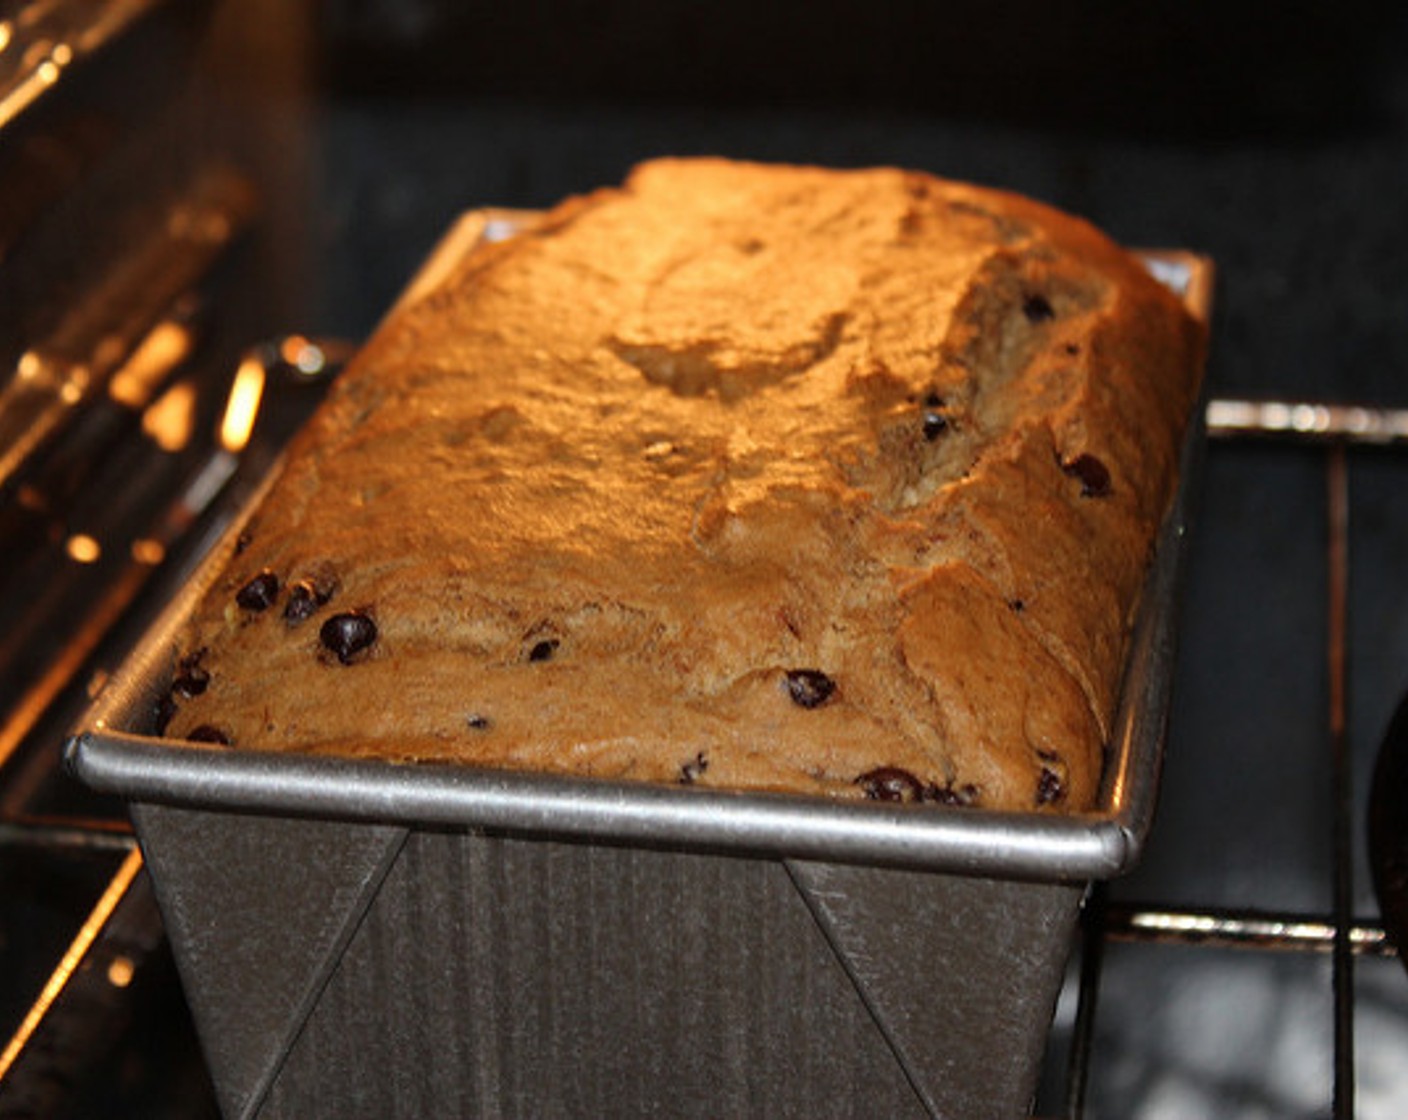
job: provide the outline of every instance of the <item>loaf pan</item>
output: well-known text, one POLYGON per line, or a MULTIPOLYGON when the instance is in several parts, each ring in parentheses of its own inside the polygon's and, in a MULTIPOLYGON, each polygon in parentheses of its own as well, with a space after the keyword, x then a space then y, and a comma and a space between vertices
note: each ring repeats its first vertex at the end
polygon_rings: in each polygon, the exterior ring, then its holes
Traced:
MULTIPOLYGON (((102 693, 66 750, 71 769, 90 786, 127 798, 223 1112, 229 1118, 682 1116, 1010 1117, 1028 1112, 1082 901, 1089 884, 1125 873, 1139 858, 1156 800, 1173 662, 1175 597, 1201 429, 1200 412, 1190 427, 1178 497, 1162 529, 1139 611, 1102 795, 1096 812, 1059 816, 634 785, 433 765, 402 765, 176 744, 152 737, 152 714, 172 675, 178 631, 233 544, 239 523, 102 693)), ((482 239, 510 235, 532 216, 480 210, 460 220, 404 298, 412 298, 482 239)), ((1212 266, 1191 253, 1153 253, 1149 267, 1207 319, 1212 266)))

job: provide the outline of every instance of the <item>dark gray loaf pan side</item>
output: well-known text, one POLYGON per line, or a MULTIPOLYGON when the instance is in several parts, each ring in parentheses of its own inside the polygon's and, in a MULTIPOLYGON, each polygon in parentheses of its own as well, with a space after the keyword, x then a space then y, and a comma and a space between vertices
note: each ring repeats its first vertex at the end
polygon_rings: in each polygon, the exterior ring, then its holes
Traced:
POLYGON ((232 1117, 369 1117, 443 1115, 517 1117, 769 1115, 807 1117, 1014 1116, 1028 1109, 1082 891, 1081 887, 607 844, 224 814, 156 805, 135 808, 139 832, 225 1113, 232 1117))

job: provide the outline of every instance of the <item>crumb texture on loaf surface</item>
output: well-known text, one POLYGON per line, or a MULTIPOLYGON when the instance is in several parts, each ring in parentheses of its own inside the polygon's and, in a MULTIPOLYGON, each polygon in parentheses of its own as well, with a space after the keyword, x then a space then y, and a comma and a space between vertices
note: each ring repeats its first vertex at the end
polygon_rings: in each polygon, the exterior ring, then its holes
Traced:
POLYGON ((167 712, 167 734, 257 748, 433 760, 614 778, 1011 808, 1073 810, 1092 805, 1117 697, 1128 632, 1157 530, 1172 495, 1183 431, 1197 392, 1202 330, 1140 264, 1086 224, 1014 195, 890 169, 838 171, 705 160, 661 160, 639 167, 623 186, 565 202, 528 233, 474 250, 434 291, 391 315, 290 449, 284 468, 185 636, 167 712))

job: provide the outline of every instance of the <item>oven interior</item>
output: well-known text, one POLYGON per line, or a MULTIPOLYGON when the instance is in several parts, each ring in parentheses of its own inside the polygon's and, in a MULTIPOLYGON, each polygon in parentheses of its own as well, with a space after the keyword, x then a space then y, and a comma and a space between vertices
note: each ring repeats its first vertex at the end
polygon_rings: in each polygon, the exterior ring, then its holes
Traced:
POLYGON ((1355 2, 1280 21, 1248 2, 1160 6, 1115 17, 1095 6, 832 3, 823 10, 722 3, 592 5, 544 0, 503 9, 421 0, 324 0, 320 3, 11 0, 0 4, 0 896, 0 1116, 214 1117, 214 1102, 123 807, 80 789, 60 765, 63 736, 270 465, 329 380, 459 213, 482 204, 534 208, 611 180, 648 155, 700 153, 841 165, 898 164, 1019 190, 1084 215, 1131 245, 1196 249, 1218 265, 1207 445, 1183 598, 1180 649, 1158 819, 1140 868, 1092 894, 1057 1014, 1036 1114, 1141 1117, 1402 1116, 1408 1101, 1408 978, 1383 930, 1365 848, 1366 805, 1379 741, 1408 681, 1408 240, 1399 200, 1408 185, 1408 21, 1393 5, 1355 2), (263 387, 252 427, 231 427, 238 385, 263 387))

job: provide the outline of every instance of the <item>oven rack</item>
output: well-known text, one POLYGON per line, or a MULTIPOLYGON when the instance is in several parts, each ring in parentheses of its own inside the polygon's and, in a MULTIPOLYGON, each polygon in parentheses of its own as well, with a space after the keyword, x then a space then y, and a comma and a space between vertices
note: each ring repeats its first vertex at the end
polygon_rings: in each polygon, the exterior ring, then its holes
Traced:
MULTIPOLYGON (((1039 1114, 1077 1120, 1090 1112, 1089 1095, 1105 948, 1115 942, 1224 948, 1256 953, 1321 954, 1331 959, 1334 1055, 1329 1107, 1337 1119, 1355 1115, 1354 965, 1356 957, 1396 955, 1381 925, 1353 913, 1353 843, 1355 832, 1347 727, 1349 525, 1350 491, 1348 457, 1356 448, 1408 446, 1408 411, 1283 401, 1260 402, 1213 399, 1207 409, 1208 436, 1214 443, 1266 439, 1316 449, 1323 460, 1327 575, 1323 596, 1327 622, 1324 655, 1330 692, 1321 742, 1333 765, 1333 906, 1325 913, 1162 905, 1156 900, 1113 900, 1106 886, 1096 886, 1087 902, 1067 997, 1074 1007, 1070 1029, 1054 1041, 1049 1063, 1061 1067, 1038 1103, 1039 1114)), ((70 1093, 92 1056, 75 1046, 104 1047, 103 1029, 126 1020, 120 1005, 139 974, 163 970, 160 921, 131 831, 115 819, 17 816, 7 804, 0 822, 0 847, 35 853, 81 851, 106 853, 114 867, 18 1030, 0 1050, 0 1116, 42 1115, 61 1085, 70 1093)), ((185 1096, 164 1101, 164 1117, 214 1117, 205 1079, 188 1075, 170 1078, 166 1092, 185 1096)), ((71 657, 69 688, 87 692, 94 669, 90 659, 71 657)), ((22 713, 27 728, 48 726, 45 713, 22 713)), ((16 753, 13 749, 0 760, 0 772, 16 753)))
POLYGON ((1354 843, 1357 831, 1349 738, 1349 697, 1350 452, 1366 448, 1408 449, 1408 410, 1288 400, 1212 399, 1206 409, 1207 436, 1210 442, 1273 441, 1318 451, 1323 482, 1326 569, 1322 600, 1326 623, 1323 655, 1328 689, 1321 740, 1333 777, 1328 789, 1332 833, 1331 904, 1327 912, 1290 912, 1245 908, 1166 906, 1155 901, 1112 901, 1108 884, 1095 884, 1085 906, 1073 988, 1075 1009, 1065 1061, 1063 1098, 1047 1107, 1066 1120, 1085 1117, 1105 949, 1112 941, 1261 952, 1326 954, 1331 958, 1332 1074, 1327 1108, 1335 1120, 1348 1120, 1355 1115, 1354 961, 1357 956, 1397 957, 1398 953, 1381 924, 1354 914, 1354 843))

